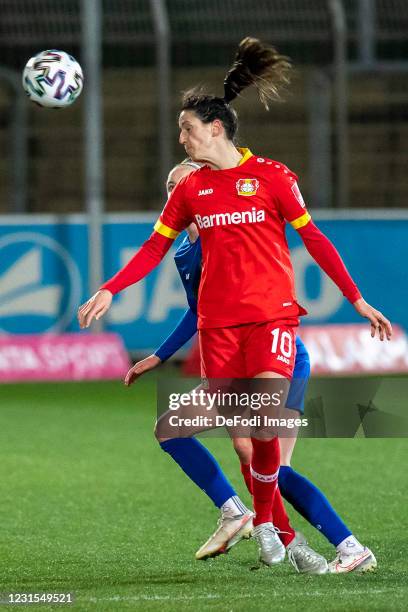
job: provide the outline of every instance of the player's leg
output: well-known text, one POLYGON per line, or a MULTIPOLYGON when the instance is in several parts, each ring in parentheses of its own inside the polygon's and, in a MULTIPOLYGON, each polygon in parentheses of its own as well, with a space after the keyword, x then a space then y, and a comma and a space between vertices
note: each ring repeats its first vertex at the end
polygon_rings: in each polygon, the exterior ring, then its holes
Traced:
MULTIPOLYGON (((288 557, 293 566, 301 573, 312 573, 323 574, 328 572, 328 564, 325 558, 309 546, 307 541, 301 532, 296 531, 295 535, 286 547, 288 553, 288 557)), ((287 461, 290 460, 297 437, 292 437, 279 439, 281 454, 281 463, 278 481, 279 489, 282 497, 287 501, 287 499, 280 488, 281 474, 282 469, 287 465, 287 461)))
MULTIPOLYGON (((295 359, 295 340, 294 327, 272 323, 256 326, 252 332, 250 345, 253 351, 248 353, 249 359, 248 365, 249 369, 251 363, 270 367, 254 377, 260 376, 270 378, 275 377, 278 372, 287 379, 291 378, 295 359)), ((307 546, 306 540, 299 534, 293 532, 280 496, 276 494, 276 481, 275 489, 272 493, 272 514, 273 522, 276 526, 277 520, 287 528, 283 529, 289 532, 285 543, 290 551, 290 557, 293 563, 294 556, 302 555, 308 563, 294 565, 298 570, 306 573, 319 574, 327 572, 327 561, 320 555, 307 546)), ((273 448, 274 458, 279 457, 279 463, 271 464, 270 457, 266 461, 269 471, 266 480, 273 480, 273 474, 278 475, 280 462, 279 441, 275 438, 275 444, 279 447, 277 452, 273 448)), ((261 473, 259 478, 253 456, 251 469, 253 490, 260 489, 262 483, 265 479, 265 475, 261 473)), ((263 549, 268 546, 262 539, 262 534, 259 538, 260 546, 261 560, 265 560, 269 555, 263 555, 263 549)), ((255 437, 253 441, 254 451, 260 446, 255 437)), ((257 535, 257 528, 255 519, 254 537, 257 535)), ((267 531, 261 525, 259 532, 267 531)), ((254 507, 257 514, 257 507, 254 500, 254 507)))
MULTIPOLYGON (((275 431, 267 427, 265 431, 252 431, 251 436, 253 450, 250 469, 252 480, 253 501, 255 514, 253 536, 259 546, 260 561, 268 565, 282 561, 285 556, 285 548, 280 539, 274 524, 273 510, 278 478, 280 462, 279 441, 275 431)), ((295 357, 295 327, 269 322, 247 326, 244 340, 245 354, 246 376, 254 380, 254 388, 263 395, 272 397, 274 391, 288 389, 288 380, 292 375, 295 357), (275 385, 279 380, 279 387, 275 385)), ((261 419, 264 424, 264 418, 278 416, 272 402, 270 406, 263 406, 261 419)), ((283 517, 287 518, 282 504, 280 508, 283 517)))
POLYGON ((196 553, 196 559, 205 559, 226 552, 228 543, 228 549, 244 537, 249 537, 252 527, 252 512, 244 505, 227 479, 215 458, 201 442, 195 438, 173 438, 159 443, 161 448, 169 454, 194 484, 204 491, 214 504, 221 512, 221 516, 217 530, 203 546, 196 553), (229 543, 233 538, 237 540, 233 543, 229 543))
MULTIPOLYGON (((216 507, 220 509, 222 520, 216 532, 196 554, 196 559, 205 559, 223 552, 229 539, 233 537, 248 523, 247 529, 242 529, 244 532, 242 537, 247 537, 252 527, 252 512, 246 508, 225 476, 220 466, 213 456, 201 442, 194 437, 197 433, 209 427, 183 426, 170 426, 169 415, 174 416, 174 411, 168 410, 157 421, 155 429, 155 435, 162 449, 169 454, 184 472, 212 501, 216 507)), ((206 413, 206 404, 199 402, 188 406, 184 405, 178 409, 178 419, 181 423, 184 419, 202 415, 206 413)), ((201 386, 194 390, 197 394, 202 388, 201 386)))
POLYGON ((228 514, 235 515, 240 513, 244 507, 237 495, 234 489, 225 476, 219 464, 214 457, 202 443, 198 439, 194 438, 175 438, 159 442, 160 446, 164 452, 168 453, 171 457, 195 485, 201 489, 211 500, 216 507, 220 509, 223 508, 224 512, 228 514))
POLYGON ((331 544, 336 547, 337 555, 333 562, 329 563, 329 571, 333 573, 341 573, 353 571, 368 571, 376 568, 376 561, 373 553, 358 541, 319 488, 303 475, 291 467, 290 462, 296 439, 292 438, 280 439, 281 451, 281 466, 279 474, 279 486, 282 495, 294 508, 299 513, 313 526, 323 534, 331 544))
MULTIPOLYGON (((306 478, 294 470, 291 466, 291 460, 297 437, 298 429, 294 428, 290 437, 280 438, 281 464, 278 483, 282 496, 311 524, 324 534, 329 541, 336 546, 340 542, 350 536, 351 532, 336 513, 320 490, 306 478)), ((304 399, 310 374, 310 362, 308 353, 303 343, 298 343, 294 374, 285 407, 293 414, 294 418, 302 418, 304 411, 304 399)))
POLYGON ((291 467, 290 463, 294 447, 296 442, 296 438, 280 438, 281 456, 281 466, 279 476, 279 486, 283 496, 295 509, 300 514, 312 525, 322 533, 335 546, 352 535, 351 532, 331 506, 327 499, 319 489, 309 480, 291 467))
MULTIPOLYGON (((329 564, 329 571, 336 573, 351 571, 367 571, 376 567, 376 561, 372 552, 367 548, 361 545, 321 491, 309 480, 291 467, 291 460, 297 437, 297 429, 294 428, 292 437, 280 438, 281 463, 278 482, 282 496, 313 526, 320 531, 337 550, 337 555, 334 561, 329 564)), ((308 353, 302 342, 298 343, 294 374, 288 396, 286 405, 288 409, 294 412, 295 418, 300 418, 304 412, 304 399, 308 381, 310 377, 310 362, 308 353)), ((300 557, 298 564, 303 561, 300 557)))
MULTIPOLYGON (((273 522, 279 533, 280 539, 286 548, 295 537, 295 531, 290 524, 279 489, 278 487, 274 495, 274 500, 272 510, 273 522)), ((240 461, 241 472, 248 490, 251 496, 253 495, 253 487, 251 471, 252 451, 252 442, 250 438, 234 438, 233 443, 234 449, 238 456, 240 461)))
MULTIPOLYGON (((295 531, 291 526, 285 510, 279 488, 274 493, 274 501, 272 511, 274 525, 278 529, 280 539, 286 548, 295 537, 295 531)), ((239 457, 241 470, 247 489, 251 496, 253 495, 253 487, 251 471, 252 451, 252 442, 250 438, 233 438, 234 449, 239 457)))
MULTIPOLYGON (((284 507, 279 485, 274 496, 274 500, 272 509, 273 523, 277 530, 279 537, 286 549, 289 557, 292 563, 299 572, 304 573, 326 573, 328 568, 327 562, 325 558, 311 548, 302 534, 295 531, 291 525, 284 507)), ((248 491, 252 496, 252 478, 250 468, 252 456, 252 443, 250 439, 242 438, 235 438, 233 441, 235 450, 240 460, 241 469, 248 491)), ((281 463, 287 460, 287 453, 290 446, 294 446, 295 439, 280 439, 281 453, 281 463)))
POLYGON ((249 493, 252 497, 253 493, 252 480, 251 470, 252 452, 252 443, 251 438, 232 437, 232 441, 233 445, 235 451, 238 456, 240 463, 240 469, 246 486, 249 493))
MULTIPOLYGON (((221 512, 217 529, 196 553, 196 559, 205 559, 228 551, 243 538, 249 538, 251 534, 253 513, 245 506, 227 480, 216 460, 206 448, 195 438, 184 438, 184 442, 166 441, 160 443, 168 453, 171 447, 173 458, 193 481, 208 494, 221 512), (183 443, 185 451, 190 451, 180 453, 183 443)), ((203 377, 231 378, 236 376, 237 369, 240 356, 227 329, 224 335, 221 330, 206 330, 200 332, 200 350, 201 356, 211 354, 202 370, 203 377)))
POLYGON ((285 554, 285 548, 279 537, 278 531, 274 523, 273 511, 279 468, 279 444, 277 436, 271 439, 259 439, 253 436, 252 440, 253 450, 251 469, 254 511, 255 511, 253 535, 258 544, 260 561, 267 565, 271 565, 283 561, 285 554))

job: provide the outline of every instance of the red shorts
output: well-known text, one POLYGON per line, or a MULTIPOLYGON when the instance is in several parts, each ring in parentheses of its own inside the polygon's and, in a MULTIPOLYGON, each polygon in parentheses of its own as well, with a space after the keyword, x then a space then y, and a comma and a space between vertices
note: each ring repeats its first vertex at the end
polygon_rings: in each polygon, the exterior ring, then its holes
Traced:
POLYGON ((284 321, 271 321, 241 325, 232 327, 222 328, 200 329, 199 334, 201 361, 201 375, 206 378, 252 378, 262 372, 271 371, 290 379, 292 375, 296 356, 296 337, 297 319, 292 325, 289 319, 284 321))

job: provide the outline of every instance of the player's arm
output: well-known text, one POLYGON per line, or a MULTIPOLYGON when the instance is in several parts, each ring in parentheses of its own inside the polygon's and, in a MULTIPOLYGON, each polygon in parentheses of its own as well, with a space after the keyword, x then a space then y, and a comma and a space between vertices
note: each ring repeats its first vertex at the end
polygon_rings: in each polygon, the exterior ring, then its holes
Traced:
POLYGON ((378 333, 380 340, 384 340, 385 336, 390 341, 392 333, 392 327, 390 321, 379 311, 365 301, 349 273, 342 259, 333 244, 317 227, 312 220, 307 225, 298 230, 307 250, 319 265, 340 289, 345 297, 351 302, 358 313, 363 317, 369 319, 371 326, 371 334, 373 338, 378 333))
POLYGON ((197 331, 197 314, 195 313, 189 308, 184 314, 173 331, 154 353, 163 362, 167 360, 191 339, 197 331))
POLYGON ((362 317, 369 319, 371 326, 371 334, 373 338, 377 331, 381 341, 385 338, 390 339, 392 334, 392 325, 385 316, 366 302, 363 298, 357 286, 348 271, 339 253, 333 244, 317 227, 313 222, 306 208, 298 187, 295 174, 287 173, 280 182, 279 197, 278 196, 280 210, 283 215, 299 233, 307 250, 316 262, 326 273, 355 308, 362 317))
POLYGON ((125 385, 129 386, 139 377, 146 372, 153 369, 168 359, 182 347, 197 331, 197 315, 189 308, 184 314, 175 328, 168 337, 152 355, 136 363, 128 372, 125 378, 125 385))
POLYGON ((190 220, 186 216, 184 205, 184 192, 181 186, 181 180, 172 193, 160 217, 154 227, 153 233, 126 265, 100 288, 92 297, 78 309, 78 319, 81 328, 87 328, 94 318, 99 319, 107 312, 111 305, 113 296, 129 286, 139 281, 149 274, 161 261, 172 245, 176 237, 188 224, 190 220))

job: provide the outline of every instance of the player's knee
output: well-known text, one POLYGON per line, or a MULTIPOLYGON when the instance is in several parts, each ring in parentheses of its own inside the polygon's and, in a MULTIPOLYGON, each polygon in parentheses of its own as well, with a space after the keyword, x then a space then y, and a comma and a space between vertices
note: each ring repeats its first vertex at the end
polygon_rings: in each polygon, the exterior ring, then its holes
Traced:
POLYGON ((159 444, 168 440, 169 438, 164 436, 163 432, 160 432, 160 427, 156 422, 154 429, 154 435, 156 439, 159 444))
POLYGON ((290 467, 290 458, 281 457, 280 464, 281 467, 290 467))
MULTIPOLYGON (((280 455, 280 465, 290 467, 291 459, 296 442, 297 436, 295 432, 293 436, 288 438, 286 437, 279 437, 280 455)), ((298 411, 297 414, 300 418, 300 414, 298 411)))
POLYGON ((233 438, 233 444, 234 448, 239 458, 241 463, 250 464, 252 459, 252 443, 250 439, 244 438, 233 438))
POLYGON ((294 451, 290 448, 286 448, 288 447, 284 444, 282 444, 282 439, 280 439, 280 465, 283 466, 290 466, 292 453, 294 451))

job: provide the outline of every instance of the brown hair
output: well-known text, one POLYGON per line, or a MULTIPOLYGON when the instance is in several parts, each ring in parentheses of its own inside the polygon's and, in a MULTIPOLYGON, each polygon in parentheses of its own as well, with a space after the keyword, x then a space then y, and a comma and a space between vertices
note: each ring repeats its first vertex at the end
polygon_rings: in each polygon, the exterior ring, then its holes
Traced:
POLYGON ((228 139, 233 140, 236 135, 238 127, 238 120, 236 112, 229 104, 234 99, 247 87, 253 85, 257 88, 260 100, 268 111, 268 100, 281 100, 281 90, 289 84, 290 78, 291 64, 289 58, 280 54, 273 46, 266 44, 255 38, 245 37, 239 44, 233 64, 226 74, 224 81, 224 98, 206 94, 199 88, 193 88, 183 94, 181 111, 192 110, 203 123, 209 123, 218 118, 222 122, 228 139))
POLYGON ((268 100, 279 100, 281 87, 288 85, 290 80, 291 63, 288 57, 282 55, 272 46, 263 43, 256 38, 246 37, 239 44, 233 64, 227 73, 224 82, 224 100, 229 103, 245 88, 253 85, 257 88, 260 100, 268 111, 268 100))

